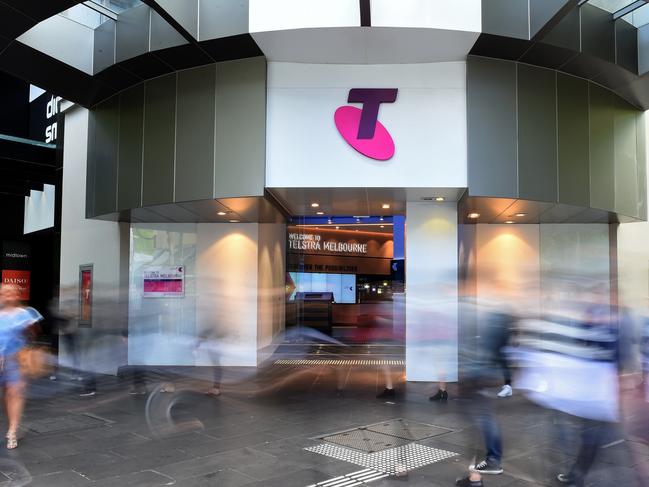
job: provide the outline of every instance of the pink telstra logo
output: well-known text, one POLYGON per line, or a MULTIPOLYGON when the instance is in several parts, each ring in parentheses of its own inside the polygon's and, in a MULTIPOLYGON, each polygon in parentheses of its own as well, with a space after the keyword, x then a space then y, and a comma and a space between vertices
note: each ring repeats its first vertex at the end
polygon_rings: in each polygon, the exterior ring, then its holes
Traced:
POLYGON ((339 132, 346 141, 358 152, 372 159, 383 161, 391 159, 395 152, 395 144, 389 132, 378 120, 378 114, 381 103, 392 103, 396 101, 398 89, 353 89, 349 91, 348 102, 364 104, 362 109, 350 106, 343 106, 337 109, 334 115, 334 121, 339 132))

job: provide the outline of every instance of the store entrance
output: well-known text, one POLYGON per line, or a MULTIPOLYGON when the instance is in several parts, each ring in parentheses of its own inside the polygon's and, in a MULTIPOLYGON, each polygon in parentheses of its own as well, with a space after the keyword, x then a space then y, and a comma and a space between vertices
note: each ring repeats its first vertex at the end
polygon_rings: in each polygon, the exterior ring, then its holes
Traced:
POLYGON ((286 320, 286 343, 312 343, 332 345, 402 346, 405 338, 405 283, 403 250, 405 221, 403 217, 328 217, 302 218, 287 227, 286 320))

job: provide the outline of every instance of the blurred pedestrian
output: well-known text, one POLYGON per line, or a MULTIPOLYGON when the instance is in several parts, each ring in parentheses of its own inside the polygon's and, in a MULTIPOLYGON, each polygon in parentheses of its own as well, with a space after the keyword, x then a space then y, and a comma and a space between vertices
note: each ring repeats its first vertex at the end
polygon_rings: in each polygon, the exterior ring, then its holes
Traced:
POLYGON ((28 329, 42 318, 33 308, 26 309, 21 305, 19 289, 15 286, 9 285, 3 285, 0 289, 0 383, 4 390, 4 397, 6 413, 8 418, 8 428, 6 436, 8 449, 14 449, 18 446, 17 433, 24 406, 24 394, 25 384, 21 372, 17 354, 26 346, 28 329))
POLYGON ((473 342, 462 348, 461 371, 459 398, 463 411, 470 416, 481 432, 486 452, 482 460, 477 459, 469 468, 469 476, 456 480, 456 485, 462 487, 479 487, 483 485, 482 476, 486 474, 497 475, 503 472, 502 461, 503 451, 501 430, 494 414, 490 399, 485 391, 496 383, 501 376, 504 357, 504 349, 508 344, 515 317, 505 309, 493 306, 480 312, 479 331, 473 338, 473 342))

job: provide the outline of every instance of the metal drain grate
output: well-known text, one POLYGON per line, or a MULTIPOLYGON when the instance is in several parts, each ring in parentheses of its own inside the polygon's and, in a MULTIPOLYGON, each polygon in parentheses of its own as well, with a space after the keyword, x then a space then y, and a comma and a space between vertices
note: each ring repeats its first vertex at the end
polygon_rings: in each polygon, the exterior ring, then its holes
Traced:
POLYGON ((353 487, 367 484, 367 483, 387 477, 387 474, 370 469, 365 469, 360 471, 348 474, 315 484, 310 485, 307 487, 353 487))
POLYGON ((305 450, 327 456, 339 460, 351 463, 389 475, 395 475, 457 456, 455 452, 433 448, 413 443, 398 447, 372 453, 365 453, 330 444, 323 444, 305 448, 305 450))
POLYGON ((367 430, 411 441, 416 441, 432 437, 451 432, 452 430, 431 425, 402 419, 395 419, 367 426, 367 430))
POLYGON ((102 418, 85 414, 71 414, 61 416, 41 419, 27 422, 25 426, 28 430, 39 434, 52 433, 58 433, 100 427, 112 423, 102 418))
POLYGON ((410 440, 387 435, 364 428, 358 428, 356 429, 331 435, 321 438, 325 442, 358 450, 362 452, 371 453, 409 444, 410 440))
POLYGON ((405 360, 362 360, 340 359, 279 359, 274 362, 274 365, 351 365, 377 365, 382 366, 386 365, 393 366, 405 366, 405 360))

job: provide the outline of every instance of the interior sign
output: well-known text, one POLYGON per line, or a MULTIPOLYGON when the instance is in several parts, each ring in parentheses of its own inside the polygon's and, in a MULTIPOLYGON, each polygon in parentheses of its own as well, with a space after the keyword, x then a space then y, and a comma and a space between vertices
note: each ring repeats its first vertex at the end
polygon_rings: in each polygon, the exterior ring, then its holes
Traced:
POLYGON ((54 143, 57 139, 57 133, 58 125, 56 121, 50 124, 51 119, 56 116, 59 112, 59 106, 62 99, 61 97, 52 95, 51 100, 47 103, 46 114, 47 125, 45 131, 45 139, 46 143, 54 143))
POLYGON ((342 242, 332 240, 322 241, 322 235, 301 233, 289 233, 289 250, 303 250, 318 251, 342 253, 367 254, 368 250, 368 243, 342 242))
POLYGON ((371 88, 362 89, 358 88, 350 90, 348 98, 349 103, 362 103, 362 109, 351 106, 343 106, 338 108, 334 115, 335 124, 339 132, 346 142, 357 151, 367 157, 377 160, 383 161, 391 159, 395 152, 395 145, 391 135, 385 127, 378 119, 380 104, 385 103, 395 103, 399 89, 393 88, 371 88))

